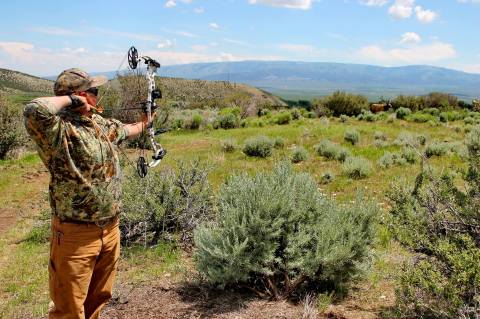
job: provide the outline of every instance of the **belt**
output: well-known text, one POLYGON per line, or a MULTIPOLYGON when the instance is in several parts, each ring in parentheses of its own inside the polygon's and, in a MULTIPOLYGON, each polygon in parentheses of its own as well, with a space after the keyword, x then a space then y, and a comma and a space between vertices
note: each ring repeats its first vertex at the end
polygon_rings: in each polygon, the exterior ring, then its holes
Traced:
POLYGON ((82 225, 95 225, 102 228, 114 222, 118 219, 118 215, 110 218, 94 221, 85 221, 72 219, 67 217, 61 218, 57 216, 54 216, 59 219, 61 223, 68 223, 82 225))

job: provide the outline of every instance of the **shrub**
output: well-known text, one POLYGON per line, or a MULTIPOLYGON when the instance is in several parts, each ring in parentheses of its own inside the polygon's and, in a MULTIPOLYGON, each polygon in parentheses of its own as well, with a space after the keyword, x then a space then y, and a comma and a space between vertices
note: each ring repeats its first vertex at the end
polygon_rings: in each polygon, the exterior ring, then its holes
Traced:
POLYGON ((248 156, 265 158, 272 155, 272 149, 274 144, 271 139, 265 136, 258 136, 256 137, 250 138, 246 140, 244 148, 243 147, 243 152, 248 156))
POLYGON ((222 141, 221 146, 223 151, 229 153, 234 152, 237 148, 237 144, 235 140, 233 139, 227 139, 222 141))
POLYGON ((342 114, 350 116, 360 114, 361 110, 368 109, 368 100, 365 96, 361 95, 355 95, 340 91, 336 91, 331 95, 324 98, 322 102, 324 106, 332 112, 334 116, 339 116, 342 114))
POLYGON ((362 110, 360 114, 357 117, 358 120, 364 120, 370 122, 374 122, 378 120, 378 119, 377 115, 368 110, 362 110))
POLYGON ((426 136, 423 134, 418 134, 416 137, 416 139, 422 147, 423 146, 425 145, 427 140, 427 136, 426 136))
POLYGON ((296 108, 295 108, 291 110, 291 117, 293 120, 297 120, 301 118, 301 112, 296 108))
POLYGON ((195 114, 190 118, 189 118, 185 124, 185 128, 195 130, 195 129, 199 129, 203 121, 203 118, 199 113, 195 114))
POLYGON ((314 148, 318 155, 326 157, 328 159, 333 160, 337 160, 343 162, 346 158, 350 156, 350 152, 346 149, 337 144, 334 143, 328 140, 324 140, 317 144, 314 148))
POLYGON ((414 148, 410 147, 404 147, 402 152, 401 155, 402 158, 405 159, 406 162, 410 164, 414 164, 418 161, 419 157, 416 150, 414 148))
POLYGON ((464 123, 467 125, 472 125, 476 123, 476 120, 472 117, 469 116, 464 118, 464 123))
POLYGON ((439 117, 441 122, 450 122, 460 120, 462 120, 464 116, 465 115, 460 112, 454 111, 447 111, 449 112, 444 112, 440 113, 439 117))
POLYGON ((121 219, 122 243, 127 244, 139 241, 143 241, 145 245, 155 244, 163 237, 170 238, 174 235, 178 235, 181 242, 186 245, 191 245, 192 241, 193 230, 200 221, 212 219, 213 211, 212 192, 208 180, 209 167, 201 165, 199 161, 195 161, 189 164, 181 163, 177 172, 167 168, 161 171, 149 174, 144 178, 125 178, 123 185, 123 197, 124 213, 121 219), (139 190, 142 190, 142 196, 139 196, 139 190))
POLYGON ((415 258, 404 266, 404 270, 400 276, 400 288, 397 292, 397 303, 398 311, 403 318, 477 318, 480 312, 479 298, 480 278, 478 271, 480 262, 480 221, 478 217, 478 205, 480 201, 478 189, 480 182, 480 129, 475 127, 468 135, 466 141, 468 152, 468 167, 462 181, 456 180, 455 175, 449 172, 437 173, 431 170, 423 170, 417 177, 414 185, 398 184, 387 194, 393 204, 390 213, 389 227, 395 238, 412 252, 415 258))
POLYGON ((431 121, 437 121, 437 117, 429 114, 421 113, 417 112, 405 117, 405 121, 406 120, 411 122, 424 123, 431 121))
POLYGON ((285 111, 283 112, 278 113, 274 116, 273 121, 274 123, 280 125, 284 125, 289 124, 292 119, 292 116, 290 112, 285 111))
POLYGON ((452 109, 458 107, 458 99, 456 96, 444 93, 437 92, 433 92, 426 96, 425 99, 425 107, 430 108, 436 108, 442 110, 452 109))
POLYGON ((219 115, 218 119, 217 117, 218 125, 219 127, 225 129, 231 129, 239 127, 240 123, 240 118, 239 116, 232 113, 230 113, 223 115, 219 115))
POLYGON ((316 114, 314 112, 310 111, 308 112, 307 112, 305 117, 308 118, 315 118, 316 116, 316 114))
POLYGON ((343 123, 347 122, 349 118, 347 115, 343 114, 341 115, 340 116, 340 121, 343 123))
POLYGON ((424 108, 424 99, 420 97, 412 96, 398 95, 392 102, 392 108, 396 110, 400 108, 406 108, 412 110, 410 111, 415 111, 420 110, 424 108))
POLYGON ((279 149, 281 149, 285 147, 285 140, 281 137, 276 137, 274 140, 274 148, 279 149))
POLYGON ((308 154, 307 150, 303 147, 296 147, 293 151, 292 153, 291 160, 294 163, 298 163, 307 160, 308 156, 308 154))
POLYGON ((342 170, 345 175, 353 179, 361 179, 370 176, 372 172, 372 166, 370 162, 366 159, 362 157, 348 157, 345 161, 342 166, 342 170))
POLYGON ((399 119, 404 119, 411 114, 412 111, 410 109, 401 107, 396 110, 396 118, 399 119))
POLYGON ((421 140, 417 138, 417 136, 411 133, 406 131, 401 131, 403 132, 400 132, 396 139, 395 138, 394 144, 398 146, 404 146, 417 147, 421 141, 421 140))
POLYGON ((429 114, 435 116, 439 116, 440 112, 441 111, 437 108, 427 108, 421 111, 424 113, 429 114))
POLYGON ((380 131, 375 131, 374 134, 374 140, 384 141, 388 140, 387 139, 386 134, 380 131))
POLYGON ((331 172, 324 172, 326 173, 322 173, 320 177, 320 183, 323 184, 328 184, 332 182, 335 178, 335 175, 331 172))
POLYGON ((360 135, 357 130, 353 129, 349 130, 347 130, 344 135, 344 140, 352 144, 352 145, 356 145, 359 141, 360 139, 360 135))
POLYGON ((379 159, 377 162, 380 167, 385 169, 389 168, 395 164, 395 159, 393 154, 389 152, 385 152, 379 159))
POLYGON ((0 94, 0 159, 5 159, 13 151, 19 147, 25 145, 28 139, 23 123, 23 118, 22 113, 23 109, 20 105, 16 105, 8 101, 7 98, 0 94))
POLYGON ((448 143, 440 142, 433 142, 427 146, 425 150, 425 154, 427 157, 438 156, 442 156, 446 154, 449 150, 450 149, 448 143))
POLYGON ((272 172, 260 173, 253 177, 245 174, 231 177, 220 189, 218 218, 215 223, 203 223, 195 232, 196 249, 194 259, 198 270, 212 283, 221 287, 232 286, 246 286, 264 296, 268 296, 274 299, 286 298, 299 293, 301 288, 315 286, 330 287, 340 294, 346 290, 348 283, 358 271, 358 267, 367 257, 373 239, 375 218, 378 209, 358 197, 353 206, 340 205, 319 192, 318 187, 313 178, 305 173, 296 173, 289 164, 283 163, 276 166, 272 172))

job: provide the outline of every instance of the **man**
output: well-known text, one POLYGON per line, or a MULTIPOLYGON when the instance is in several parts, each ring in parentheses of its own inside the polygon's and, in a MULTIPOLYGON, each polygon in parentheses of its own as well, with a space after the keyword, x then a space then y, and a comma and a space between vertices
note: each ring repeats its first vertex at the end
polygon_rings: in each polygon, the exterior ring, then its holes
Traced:
POLYGON ((118 216, 121 211, 121 172, 117 147, 123 140, 137 136, 141 133, 146 121, 124 125, 120 121, 104 118, 94 113, 97 108, 97 87, 106 83, 107 79, 101 76, 93 77, 79 69, 68 69, 59 75, 54 86, 55 96, 35 99, 26 105, 24 113, 26 129, 37 145, 38 153, 51 175, 49 191, 52 214, 49 271, 49 280, 51 303, 49 318, 98 318, 102 308, 110 298, 120 251, 120 237, 118 216))

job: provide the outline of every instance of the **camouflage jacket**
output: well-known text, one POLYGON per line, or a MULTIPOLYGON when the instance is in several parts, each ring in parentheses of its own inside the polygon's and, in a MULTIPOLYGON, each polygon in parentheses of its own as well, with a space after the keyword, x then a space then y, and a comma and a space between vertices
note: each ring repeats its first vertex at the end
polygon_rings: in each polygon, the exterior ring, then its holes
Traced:
POLYGON ((52 213, 62 219, 70 219, 82 221, 100 221, 118 215, 121 210, 121 172, 117 146, 126 138, 128 133, 121 122, 111 119, 106 119, 98 115, 94 115, 90 118, 78 114, 66 109, 54 115, 53 106, 47 101, 40 99, 36 99, 27 104, 24 111, 25 126, 29 134, 36 143, 39 154, 43 162, 50 172, 51 178, 49 188, 50 202, 52 213))

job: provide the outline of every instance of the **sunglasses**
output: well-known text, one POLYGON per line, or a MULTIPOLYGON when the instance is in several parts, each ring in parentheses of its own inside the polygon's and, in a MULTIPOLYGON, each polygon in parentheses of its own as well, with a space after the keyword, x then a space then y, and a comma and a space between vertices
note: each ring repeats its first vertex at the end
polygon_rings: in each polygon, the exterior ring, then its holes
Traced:
POLYGON ((89 88, 89 89, 85 91, 95 96, 98 96, 99 89, 96 87, 91 87, 93 88, 89 88))

